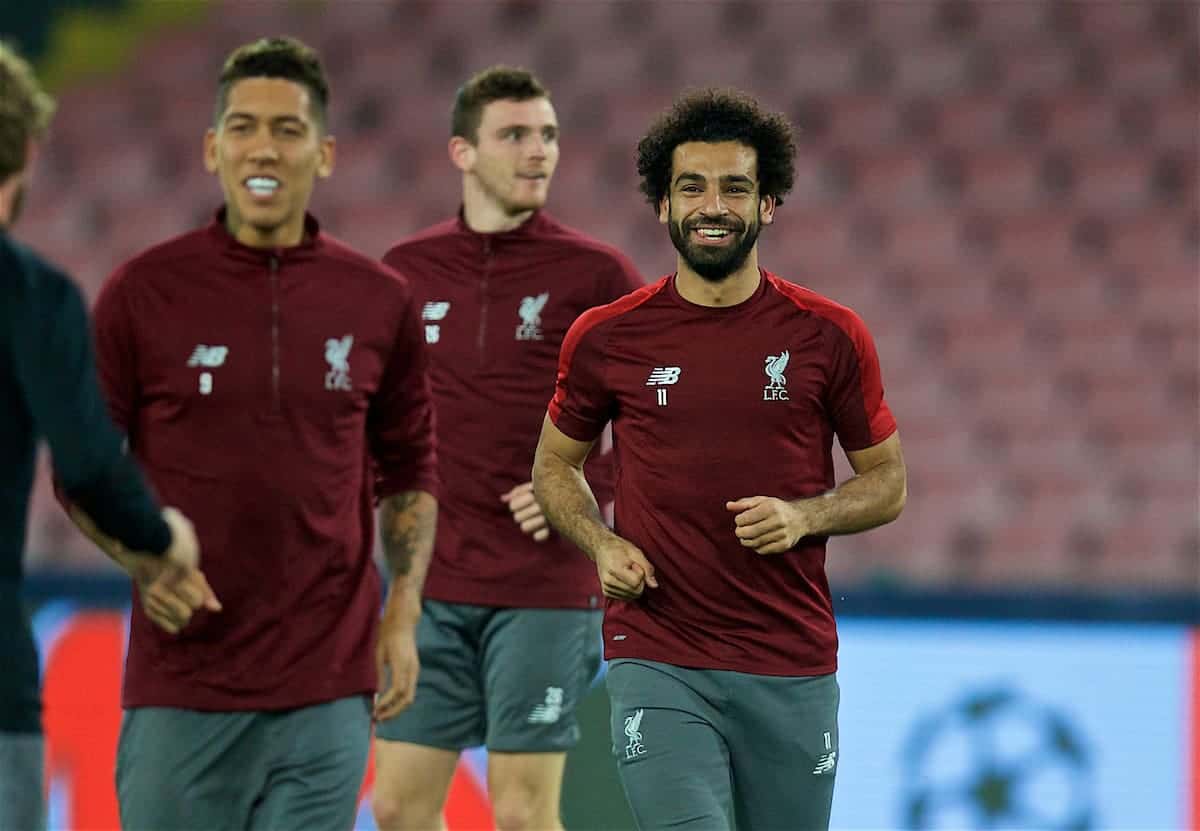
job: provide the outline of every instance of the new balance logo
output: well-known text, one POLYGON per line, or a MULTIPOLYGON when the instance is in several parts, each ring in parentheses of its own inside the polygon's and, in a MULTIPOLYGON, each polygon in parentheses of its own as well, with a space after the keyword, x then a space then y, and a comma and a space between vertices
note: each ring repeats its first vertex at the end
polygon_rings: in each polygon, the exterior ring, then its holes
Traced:
POLYGON ((450 301, 430 301, 425 303, 422 309, 422 318, 425 320, 441 320, 445 318, 450 307, 450 301))
POLYGON ((222 366, 230 350, 225 346, 209 346, 201 344, 196 346, 187 363, 190 368, 199 366, 211 368, 222 366))
POLYGON ((534 707, 527 718, 527 722, 533 724, 552 724, 557 722, 562 714, 564 702, 564 692, 562 688, 552 686, 546 688, 544 701, 534 707))
POLYGON ((824 775, 833 773, 836 766, 837 751, 831 749, 831 732, 826 730, 823 734, 823 740, 826 753, 818 757, 818 761, 812 772, 813 775, 824 775))
POLYGON ((837 751, 830 751, 818 757, 818 761, 812 772, 815 775, 824 775, 833 773, 836 766, 837 751))
POLYGON ((677 383, 681 373, 681 368, 677 366, 667 366, 665 367, 657 367, 652 370, 646 383, 647 386, 658 386, 673 385, 677 383))
POLYGON ((659 406, 666 406, 668 402, 666 386, 673 385, 678 382, 681 372, 681 368, 677 366, 655 367, 651 372, 646 383, 647 386, 657 386, 657 402, 659 406))

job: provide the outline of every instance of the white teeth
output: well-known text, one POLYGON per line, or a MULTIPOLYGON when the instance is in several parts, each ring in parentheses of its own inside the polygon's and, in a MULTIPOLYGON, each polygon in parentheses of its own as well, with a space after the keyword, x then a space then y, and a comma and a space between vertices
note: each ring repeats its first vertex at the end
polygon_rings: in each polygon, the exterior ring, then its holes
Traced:
POLYGON ((718 238, 722 238, 730 232, 725 229, 704 229, 702 228, 697 231, 703 236, 714 239, 718 238))
POLYGON ((278 181, 269 177, 256 176, 246 180, 246 185, 255 195, 269 195, 275 192, 279 185, 278 181))

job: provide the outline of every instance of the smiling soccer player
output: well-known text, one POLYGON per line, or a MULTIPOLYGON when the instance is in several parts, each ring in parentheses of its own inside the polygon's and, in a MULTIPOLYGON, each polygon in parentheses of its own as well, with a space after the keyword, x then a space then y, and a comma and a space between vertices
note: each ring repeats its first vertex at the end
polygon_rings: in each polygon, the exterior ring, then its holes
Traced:
POLYGON ((534 490, 552 524, 593 558, 607 598, 604 627, 614 746, 621 779, 640 829, 728 829, 731 816, 740 830, 827 829, 838 757, 837 634, 824 565, 828 535, 859 532, 894 520, 905 502, 905 471, 895 421, 884 399, 876 348, 862 320, 849 309, 759 268, 756 237, 772 223, 793 179, 794 144, 788 122, 739 93, 708 90, 682 97, 650 130, 638 147, 643 190, 677 250, 677 271, 632 295, 583 315, 564 339, 556 394, 549 406, 534 466, 534 490), (611 419, 616 459, 615 528, 603 525, 580 469, 596 438, 611 419), (835 488, 831 443, 836 434, 857 475, 835 488))
MULTIPOLYGON (((409 286, 395 272, 331 239, 307 211, 314 184, 333 171, 335 143, 326 128, 328 88, 317 54, 293 39, 268 39, 235 50, 221 72, 214 125, 204 135, 204 164, 219 179, 225 202, 210 225, 152 248, 129 261, 106 283, 96 308, 96 332, 102 377, 112 411, 159 492, 197 517, 207 576, 224 607, 219 614, 146 604, 134 610, 127 658, 117 776, 122 826, 129 828, 348 828, 352 824, 369 747, 372 718, 388 718, 411 702, 417 673, 415 627, 436 518, 433 422, 418 315, 409 286), (381 626, 379 582, 372 556, 373 498, 381 498, 381 531, 392 584, 381 626), (378 677, 384 688, 372 707, 378 677)), ((165 587, 137 582, 140 597, 165 587)))

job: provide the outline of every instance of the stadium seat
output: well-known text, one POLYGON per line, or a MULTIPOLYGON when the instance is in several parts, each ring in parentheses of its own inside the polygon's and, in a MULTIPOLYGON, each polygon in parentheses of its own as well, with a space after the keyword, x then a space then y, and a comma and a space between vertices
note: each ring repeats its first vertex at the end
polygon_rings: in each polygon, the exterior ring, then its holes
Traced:
MULTIPOLYGON (((830 572, 842 584, 899 581, 923 585, 1093 585, 1100 588, 1196 586, 1200 565, 1196 528, 1200 235, 1197 187, 1200 66, 1195 3, 953 0, 662 3, 513 0, 464 14, 462 4, 413 0, 392 4, 248 4, 142 46, 126 70, 65 89, 20 232, 75 274, 91 297, 122 257, 209 218, 219 199, 218 183, 200 164, 200 138, 212 119, 213 83, 224 54, 250 31, 295 33, 321 48, 333 80, 332 126, 341 144, 337 171, 318 187, 314 207, 329 230, 374 256, 410 231, 453 214, 461 186, 445 152, 450 100, 465 76, 495 62, 529 64, 551 87, 562 128, 562 156, 549 207, 564 220, 624 249, 650 280, 674 268, 675 252, 636 188, 635 147, 651 120, 686 86, 711 83, 739 85, 792 117, 799 129, 795 188, 759 242, 765 267, 852 306, 867 321, 879 349, 888 396, 904 435, 911 476, 909 506, 897 524, 831 545, 830 572)), ((48 498, 43 471, 30 520, 34 565, 104 567, 48 498)))

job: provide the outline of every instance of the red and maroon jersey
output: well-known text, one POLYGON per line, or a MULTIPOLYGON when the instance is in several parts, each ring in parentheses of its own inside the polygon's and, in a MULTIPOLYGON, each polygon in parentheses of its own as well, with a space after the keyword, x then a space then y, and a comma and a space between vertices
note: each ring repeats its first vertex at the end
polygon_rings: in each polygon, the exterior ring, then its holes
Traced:
POLYGON ((384 494, 414 489, 436 490, 433 418, 418 311, 407 284, 389 269, 325 236, 310 217, 303 245, 268 251, 243 246, 227 233, 220 214, 214 224, 157 246, 129 261, 106 283, 95 310, 98 365, 112 413, 165 504, 177 506, 194 521, 202 549, 200 565, 225 608, 219 614, 200 611, 184 631, 173 637, 154 626, 135 602, 124 684, 124 706, 168 706, 202 710, 285 709, 373 691, 376 682, 373 651, 381 595, 373 551, 373 471, 384 494))
POLYGON ((672 276, 582 316, 564 342, 550 417, 560 431, 579 441, 592 441, 611 420, 616 462, 615 531, 642 549, 655 569, 659 584, 634 602, 607 600, 604 630, 607 657, 656 660, 681 666, 789 676, 822 674, 836 670, 837 633, 824 565, 826 537, 805 538, 787 554, 761 556, 740 545, 726 501, 757 495, 793 500, 819 495, 835 486, 832 445, 835 434, 846 451, 865 449, 885 440, 897 427, 884 398, 876 349, 864 323, 851 310, 764 271, 755 295, 734 307, 710 308, 687 302, 678 293, 672 276))
MULTIPOLYGON (((421 309, 431 364, 430 377, 437 411, 440 500, 435 550, 423 594, 439 601, 506 607, 586 608, 598 605, 600 593, 594 565, 571 544, 555 534, 540 544, 522 532, 499 495, 528 480, 547 400, 552 395, 560 345, 571 324, 587 309, 606 304, 644 284, 630 261, 613 248, 581 234, 540 211, 513 231, 483 234, 472 231, 460 217, 429 228, 393 247, 383 259, 407 278, 421 309)), ((606 479, 596 490, 611 491, 611 463, 588 468, 589 480, 606 479)))

